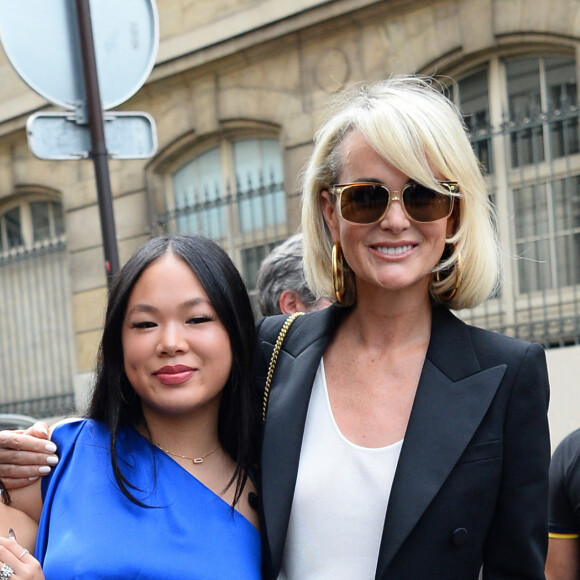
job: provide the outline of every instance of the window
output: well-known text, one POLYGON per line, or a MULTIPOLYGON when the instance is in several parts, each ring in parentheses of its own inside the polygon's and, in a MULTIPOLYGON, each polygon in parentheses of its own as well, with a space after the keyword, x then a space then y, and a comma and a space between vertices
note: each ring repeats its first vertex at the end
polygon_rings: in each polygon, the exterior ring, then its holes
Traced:
POLYGON ((58 202, 46 200, 36 200, 34 201, 25 201, 14 207, 0 214, 0 252, 4 253, 19 248, 31 248, 36 244, 60 238, 64 233, 64 223, 62 207, 58 202))
POLYGON ((7 250, 21 246, 24 244, 22 233, 21 220, 21 207, 16 207, 6 212, 0 219, 1 234, 0 241, 0 250, 7 250))
POLYGON ((0 330, 0 385, 0 411, 43 416, 62 414, 72 409, 74 366, 72 319, 70 310, 71 296, 68 284, 68 270, 62 204, 52 199, 42 199, 37 192, 27 195, 20 194, 11 198, 4 208, 0 207, 0 330))
POLYGON ((203 153, 186 164, 173 174, 173 187, 177 220, 177 230, 181 233, 189 233, 202 234, 217 240, 225 239, 226 231, 225 208, 222 200, 224 195, 222 186, 220 152, 217 147, 203 153))
POLYGON ((30 209, 34 242, 41 242, 45 240, 57 238, 64 234, 64 222, 62 208, 60 203, 48 201, 34 201, 29 204, 30 209))
POLYGON ((465 116, 465 122, 471 134, 472 144, 477 155, 486 171, 493 172, 491 138, 491 123, 489 111, 489 99, 487 78, 488 72, 486 68, 465 78, 459 82, 457 99, 465 116))
POLYGON ((452 89, 452 94, 464 114, 473 147, 486 172, 490 191, 498 208, 498 233, 506 255, 516 259, 505 259, 506 277, 503 292, 496 297, 503 320, 513 326, 515 334, 534 339, 531 334, 519 334, 522 327, 544 317, 543 333, 551 333, 553 328, 578 327, 576 322, 563 322, 577 316, 576 298, 580 283, 580 141, 579 137, 576 62, 572 55, 530 55, 513 57, 509 55, 492 59, 487 64, 460 76, 452 89), (514 304, 506 304, 510 297, 514 304))
POLYGON ((578 131, 576 66, 575 59, 567 57, 537 57, 514 59, 501 62, 499 68, 490 66, 461 78, 457 84, 455 97, 463 112, 476 152, 487 171, 493 174, 494 170, 491 161, 491 129, 509 129, 511 153, 510 166, 514 168, 580 152, 578 131), (491 119, 490 89, 495 92, 501 104, 491 119), (507 86, 507 112, 503 104, 503 95, 497 95, 500 86, 507 86))
POLYGON ((566 118, 568 113, 577 106, 575 59, 556 57, 546 57, 515 60, 506 63, 510 121, 514 123, 514 130, 511 134, 511 165, 515 167, 544 161, 572 153, 578 153, 578 122, 576 114, 571 118, 566 118))
POLYGON ((517 215, 522 216, 515 222, 517 254, 520 258, 518 265, 520 292, 528 292, 546 289, 555 289, 580 283, 580 272, 576 266, 580 248, 580 177, 576 176, 560 180, 514 189, 514 201, 517 215))
POLYGON ((281 186, 283 179, 281 156, 278 141, 271 139, 266 140, 246 139, 233 142, 233 157, 238 186, 238 194, 241 198, 239 210, 239 227, 242 232, 248 232, 276 224, 283 224, 286 219, 284 191, 281 186))
POLYGON ((212 238, 228 251, 240 269, 250 291, 254 288, 257 269, 261 260, 276 243, 288 236, 287 211, 281 150, 278 140, 270 137, 253 137, 234 139, 223 139, 216 145, 196 155, 177 168, 171 175, 173 195, 170 201, 170 211, 159 220, 163 228, 172 231, 201 234, 212 238))

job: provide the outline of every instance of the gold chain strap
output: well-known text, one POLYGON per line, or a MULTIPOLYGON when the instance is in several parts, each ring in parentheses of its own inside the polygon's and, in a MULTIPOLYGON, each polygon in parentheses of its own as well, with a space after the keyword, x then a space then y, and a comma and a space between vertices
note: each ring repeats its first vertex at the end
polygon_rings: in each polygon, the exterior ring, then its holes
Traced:
POLYGON ((296 318, 304 314, 304 312, 296 312, 288 317, 281 328, 274 347, 268 369, 265 386, 263 404, 262 420, 265 422, 268 403, 271 385, 278 357, 285 337, 290 327, 296 318))

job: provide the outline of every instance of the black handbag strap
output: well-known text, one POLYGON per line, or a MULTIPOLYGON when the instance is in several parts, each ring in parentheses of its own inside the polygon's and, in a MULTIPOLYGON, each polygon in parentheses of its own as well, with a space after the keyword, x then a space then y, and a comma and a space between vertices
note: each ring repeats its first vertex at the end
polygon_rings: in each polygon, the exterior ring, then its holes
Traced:
POLYGON ((265 423, 271 386, 279 354, 286 335, 290 327, 296 318, 304 314, 304 312, 296 312, 289 316, 285 321, 280 330, 274 346, 267 373, 264 392, 262 414, 262 421, 265 423))

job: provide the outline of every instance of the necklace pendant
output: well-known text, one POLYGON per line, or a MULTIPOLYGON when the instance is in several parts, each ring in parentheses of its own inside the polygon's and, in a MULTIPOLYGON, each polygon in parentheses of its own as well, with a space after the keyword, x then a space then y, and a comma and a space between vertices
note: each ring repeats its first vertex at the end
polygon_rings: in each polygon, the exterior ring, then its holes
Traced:
POLYGON ((192 459, 192 462, 195 464, 199 464, 203 463, 203 458, 199 457, 197 458, 192 459))

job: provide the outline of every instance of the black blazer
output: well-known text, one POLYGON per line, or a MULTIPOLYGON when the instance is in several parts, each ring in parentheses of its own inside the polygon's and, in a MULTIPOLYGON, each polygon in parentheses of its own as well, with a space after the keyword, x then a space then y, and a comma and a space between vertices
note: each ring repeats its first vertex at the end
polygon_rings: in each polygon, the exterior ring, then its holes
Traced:
MULTIPOLYGON (((434 307, 432 334, 400 456, 387 509, 375 579, 397 579, 476 580, 483 564, 483 579, 544 578, 544 565, 547 547, 547 498, 550 449, 547 415, 549 389, 544 350, 539 346, 466 325, 443 307, 434 307)), ((262 439, 260 484, 262 519, 264 579, 275 580, 280 568, 298 468, 303 431, 313 380, 323 352, 341 320, 345 309, 333 307, 297 318, 288 333, 276 367, 262 439)), ((286 317, 276 316, 260 321, 256 376, 257 386, 263 390, 266 372, 278 331, 286 317)))

